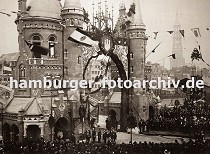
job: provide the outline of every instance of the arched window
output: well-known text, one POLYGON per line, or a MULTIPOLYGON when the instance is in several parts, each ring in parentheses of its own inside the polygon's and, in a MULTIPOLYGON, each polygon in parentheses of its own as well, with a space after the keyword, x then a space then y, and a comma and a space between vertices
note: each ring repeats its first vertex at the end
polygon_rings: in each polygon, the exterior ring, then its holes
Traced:
POLYGON ((50 36, 49 39, 49 46, 50 52, 49 53, 49 57, 54 58, 55 56, 55 44, 56 38, 54 36, 50 36))
POLYGON ((68 50, 66 48, 64 51, 64 58, 68 58, 68 50))
POLYGON ((132 51, 130 54, 130 58, 134 58, 134 55, 132 51))
POLYGON ((71 23, 70 24, 70 19, 68 17, 66 20, 66 24, 68 27, 71 23))
POLYGON ((81 56, 78 56, 77 61, 78 59, 78 64, 81 64, 81 60, 82 60, 81 56))
POLYGON ((70 23, 70 25, 74 25, 74 18, 71 18, 70 23))
POLYGON ((76 18, 74 22, 74 25, 77 26, 78 26, 78 19, 76 18))
POLYGON ((134 71, 134 67, 132 65, 130 70, 132 74, 134 71))
POLYGON ((64 74, 67 75, 68 75, 68 67, 65 67, 64 70, 64 74))
POLYGON ((19 68, 19 75, 20 79, 25 78, 26 74, 25 71, 25 67, 22 63, 19 68))
POLYGON ((38 35, 34 35, 32 38, 32 43, 36 45, 41 45, 41 37, 38 35))
MULTIPOLYGON (((35 45, 41 45, 41 36, 37 34, 36 34, 32 36, 31 42, 35 45)), ((41 54, 39 53, 37 53, 33 52, 33 58, 41 58, 41 54)))

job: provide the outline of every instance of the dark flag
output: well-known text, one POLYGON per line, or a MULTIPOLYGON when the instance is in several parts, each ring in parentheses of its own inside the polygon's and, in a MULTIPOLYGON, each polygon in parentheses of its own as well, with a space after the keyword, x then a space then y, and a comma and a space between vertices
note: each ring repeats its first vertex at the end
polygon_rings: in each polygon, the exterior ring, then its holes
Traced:
POLYGON ((195 28, 191 29, 193 33, 195 36, 196 37, 201 37, 200 31, 199 28, 195 28))
POLYGON ((155 40, 157 37, 158 32, 153 32, 155 36, 154 37, 155 40))
POLYGON ((26 43, 32 52, 36 55, 38 55, 34 57, 37 57, 39 55, 47 55, 50 51, 51 50, 40 45, 36 45, 28 42, 25 40, 26 43))
POLYGON ((172 34, 174 32, 172 31, 166 31, 170 34, 172 34))
POLYGON ((176 54, 175 53, 168 56, 169 57, 173 57, 171 58, 176 59, 176 54))
POLYGON ((184 37, 184 30, 179 30, 182 36, 184 37))
POLYGON ((127 14, 129 18, 130 17, 134 14, 136 13, 135 10, 135 4, 134 3, 130 6, 129 11, 127 14))

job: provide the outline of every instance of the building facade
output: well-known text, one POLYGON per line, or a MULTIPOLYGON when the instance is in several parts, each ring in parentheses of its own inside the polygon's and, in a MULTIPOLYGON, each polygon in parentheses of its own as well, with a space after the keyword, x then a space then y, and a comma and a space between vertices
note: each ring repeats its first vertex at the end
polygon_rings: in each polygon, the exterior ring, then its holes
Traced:
POLYGON ((47 140, 51 140, 57 137, 70 138, 72 133, 78 133, 73 129, 79 120, 78 110, 80 102, 79 91, 73 91, 69 89, 60 90, 61 79, 82 80, 82 51, 78 44, 67 40, 68 38, 74 30, 78 27, 82 28, 84 20, 84 14, 79 0, 66 0, 63 7, 58 0, 31 0, 27 7, 27 0, 18 0, 18 11, 16 21, 18 33, 19 53, 18 59, 12 62, 10 66, 12 70, 13 86, 19 86, 18 88, 13 88, 12 93, 8 90, 11 94, 5 102, 4 100, 3 131, 3 136, 4 140, 21 141, 26 137, 35 140, 39 139, 41 137, 47 140), (37 87, 20 86, 24 81, 35 80, 43 81, 44 77, 48 80, 53 82, 57 87, 57 89, 52 87, 48 84, 44 87, 37 87), (46 55, 41 51, 37 53, 36 52, 32 52, 26 42, 35 45, 39 45, 49 49, 49 53, 46 55))

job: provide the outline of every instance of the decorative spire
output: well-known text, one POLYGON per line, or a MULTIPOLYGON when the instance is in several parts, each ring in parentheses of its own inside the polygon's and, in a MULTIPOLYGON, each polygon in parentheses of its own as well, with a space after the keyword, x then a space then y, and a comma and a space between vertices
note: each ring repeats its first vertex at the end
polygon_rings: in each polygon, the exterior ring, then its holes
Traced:
POLYGON ((176 18, 174 26, 175 25, 180 25, 179 19, 179 15, 177 10, 176 14, 176 18))
POLYGON ((142 16, 141 11, 140 4, 139 0, 133 0, 133 2, 135 6, 135 14, 133 15, 132 24, 130 25, 140 26, 141 28, 145 28, 145 25, 144 25, 142 16))
POLYGON ((119 7, 119 10, 125 10, 126 9, 124 0, 121 0, 119 7))

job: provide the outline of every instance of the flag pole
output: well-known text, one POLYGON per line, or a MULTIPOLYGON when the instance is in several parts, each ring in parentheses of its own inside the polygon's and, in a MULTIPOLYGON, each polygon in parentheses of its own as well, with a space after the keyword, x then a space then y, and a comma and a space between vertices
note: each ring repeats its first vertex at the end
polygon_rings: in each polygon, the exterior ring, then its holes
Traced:
POLYGON ((145 58, 145 61, 147 57, 148 58, 150 54, 155 52, 155 48, 156 50, 157 48, 162 42, 161 42, 156 46, 155 47, 145 58))

